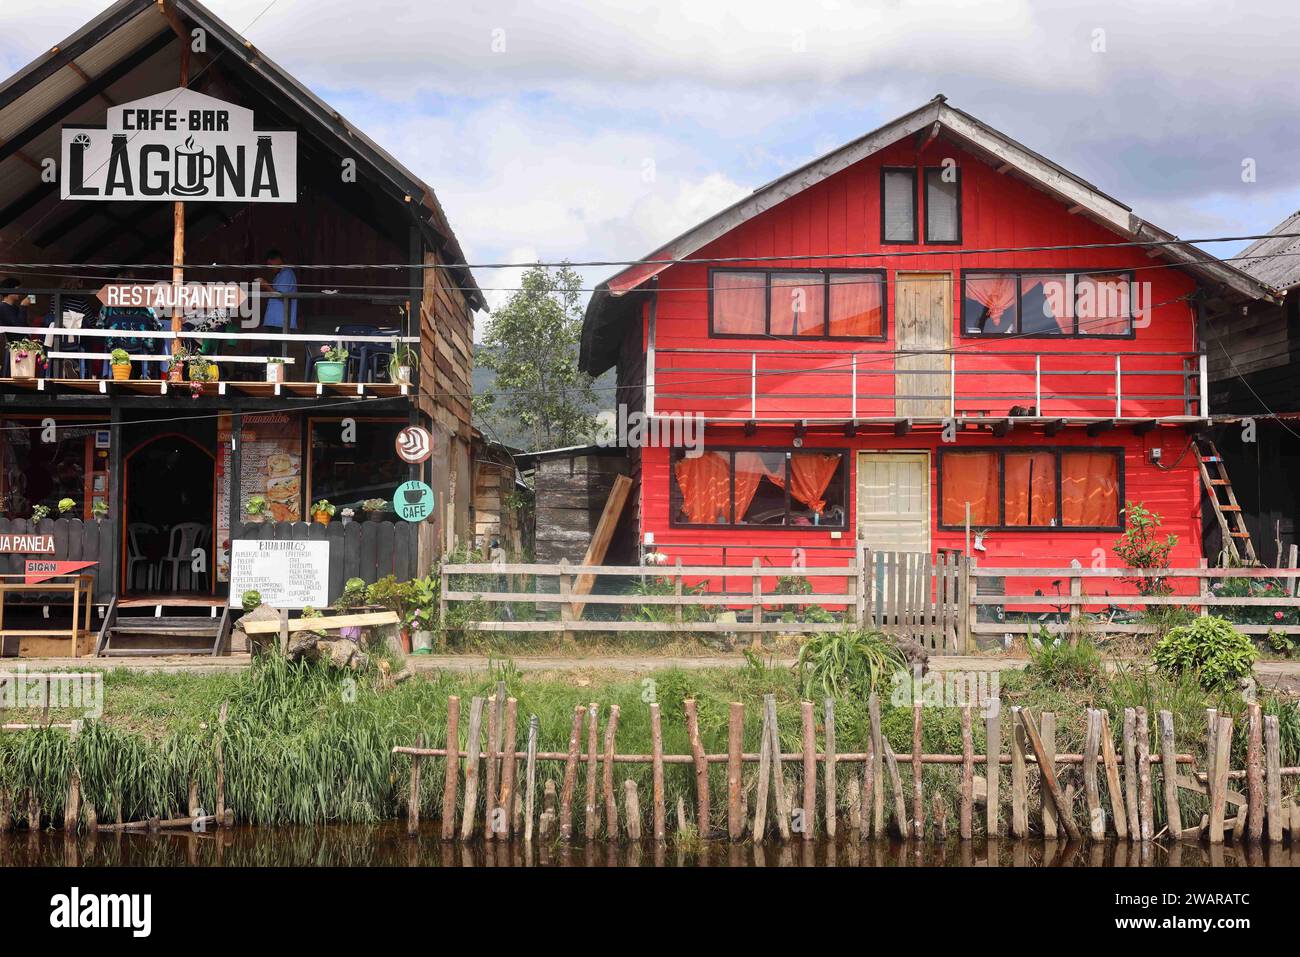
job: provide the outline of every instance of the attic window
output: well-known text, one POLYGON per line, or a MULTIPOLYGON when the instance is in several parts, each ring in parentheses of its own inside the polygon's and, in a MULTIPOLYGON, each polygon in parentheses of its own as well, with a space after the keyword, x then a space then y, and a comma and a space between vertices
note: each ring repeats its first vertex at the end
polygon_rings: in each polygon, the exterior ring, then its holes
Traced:
POLYGON ((882 243, 917 243, 917 205, 916 170, 909 168, 882 168, 881 193, 882 243))
POLYGON ((927 168, 925 172, 925 241, 929 244, 956 244, 961 242, 960 171, 954 166, 927 168))

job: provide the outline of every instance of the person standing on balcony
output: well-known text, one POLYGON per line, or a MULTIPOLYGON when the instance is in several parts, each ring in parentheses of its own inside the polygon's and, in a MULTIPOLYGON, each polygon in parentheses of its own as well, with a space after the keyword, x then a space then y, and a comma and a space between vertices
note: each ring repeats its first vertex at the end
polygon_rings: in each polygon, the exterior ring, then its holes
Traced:
MULTIPOLYGON (((275 271, 270 283, 263 276, 258 279, 259 287, 263 292, 273 294, 265 304, 263 309, 262 332, 297 332, 297 300, 293 298, 287 300, 283 297, 296 295, 298 288, 296 274, 293 268, 285 265, 284 258, 278 249, 272 248, 267 251, 264 260, 267 266, 275 271)), ((272 342, 256 343, 252 354, 269 355, 280 355, 283 351, 272 342)))
MULTIPOLYGON (((0 281, 0 326, 9 327, 24 327, 29 325, 25 308, 22 305, 22 295, 10 291, 21 287, 21 283, 16 278, 6 278, 0 281)), ((3 367, 3 375, 7 377, 9 372, 8 334, 0 332, 0 357, 3 367)))

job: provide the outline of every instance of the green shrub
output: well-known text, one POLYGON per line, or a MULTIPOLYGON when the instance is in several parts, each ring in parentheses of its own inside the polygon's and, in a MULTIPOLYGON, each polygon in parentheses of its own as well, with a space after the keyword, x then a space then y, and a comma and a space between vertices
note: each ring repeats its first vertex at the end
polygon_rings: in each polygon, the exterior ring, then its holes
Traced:
POLYGON ((1202 686, 1208 689, 1224 688, 1249 675, 1257 652, 1249 637, 1237 631, 1226 619, 1216 616, 1203 616, 1189 625, 1174 628, 1155 646, 1151 659, 1159 671, 1168 674, 1195 674, 1202 686))
POLYGON ((824 632, 816 634, 803 644, 798 655, 797 666, 800 687, 805 698, 814 699, 827 696, 839 699, 851 697, 862 699, 878 688, 882 681, 906 665, 896 644, 879 632, 860 630, 846 630, 841 632, 824 632))
POLYGON ((1043 627, 1037 636, 1031 635, 1027 643, 1030 660, 1028 671, 1033 677, 1044 684, 1057 689, 1081 689, 1091 687, 1102 674, 1102 657, 1093 644, 1087 637, 1080 637, 1072 644, 1067 636, 1053 636, 1043 627))

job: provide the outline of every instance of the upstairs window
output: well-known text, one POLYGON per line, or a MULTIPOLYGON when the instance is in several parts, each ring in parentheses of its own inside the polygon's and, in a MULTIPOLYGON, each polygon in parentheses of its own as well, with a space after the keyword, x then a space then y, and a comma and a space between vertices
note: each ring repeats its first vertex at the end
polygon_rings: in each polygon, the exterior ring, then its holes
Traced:
POLYGON ((710 275, 710 335, 717 337, 765 337, 795 339, 883 339, 885 335, 885 274, 883 270, 834 271, 830 270, 713 270, 710 275))
POLYGON ((917 243, 917 184, 915 168, 883 168, 881 192, 882 243, 917 243))
POLYGON ((1117 449, 1031 449, 959 451, 941 451, 939 468, 941 489, 940 525, 957 529, 965 525, 967 502, 969 506, 971 527, 1009 529, 1063 528, 1118 531, 1121 527, 1120 504, 1122 500, 1122 452, 1117 449))
POLYGON ((925 243, 930 244, 956 244, 961 243, 960 170, 955 167, 938 167, 925 169, 925 243))
POLYGON ((1025 271, 993 272, 963 271, 962 318, 964 334, 968 336, 1017 335, 1021 336, 1132 337, 1135 317, 1139 315, 1137 286, 1129 272, 1033 272, 1025 271))

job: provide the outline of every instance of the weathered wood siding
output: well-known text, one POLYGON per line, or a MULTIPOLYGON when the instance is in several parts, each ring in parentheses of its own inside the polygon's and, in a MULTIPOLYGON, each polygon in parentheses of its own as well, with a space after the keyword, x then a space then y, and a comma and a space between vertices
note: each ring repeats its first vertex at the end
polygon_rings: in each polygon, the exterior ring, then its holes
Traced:
MULTIPOLYGON (((538 463, 534 479, 536 499, 536 562, 553 563, 563 558, 575 563, 583 559, 615 479, 619 475, 627 474, 628 464, 625 458, 615 455, 582 455, 543 459, 538 463)), ((620 524, 620 533, 631 525, 626 508, 620 524)))
POLYGON ((408 522, 364 521, 346 523, 335 521, 326 526, 314 522, 244 523, 232 534, 235 539, 262 540, 327 541, 330 545, 329 572, 329 599, 332 603, 341 595, 346 580, 356 577, 372 583, 390 574, 402 582, 416 576, 417 524, 408 522))
POLYGON ((1209 315, 1204 324, 1210 380, 1211 408, 1216 414, 1258 415, 1273 412, 1300 412, 1300 295, 1293 290, 1282 305, 1252 303, 1244 310, 1235 308, 1209 315))
MULTIPOLYGON (((93 575, 95 579, 93 594, 95 604, 105 604, 113 597, 113 576, 117 563, 113 561, 112 523, 60 518, 56 519, 47 518, 36 524, 24 519, 0 519, 0 534, 50 534, 54 535, 55 551, 53 555, 0 554, 0 574, 23 576, 27 559, 50 559, 62 561, 89 561, 98 563, 85 569, 80 573, 93 575)), ((34 601, 40 593, 30 593, 24 596, 16 594, 8 597, 6 601, 17 603, 34 601)))

